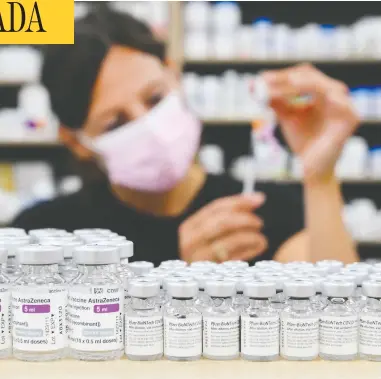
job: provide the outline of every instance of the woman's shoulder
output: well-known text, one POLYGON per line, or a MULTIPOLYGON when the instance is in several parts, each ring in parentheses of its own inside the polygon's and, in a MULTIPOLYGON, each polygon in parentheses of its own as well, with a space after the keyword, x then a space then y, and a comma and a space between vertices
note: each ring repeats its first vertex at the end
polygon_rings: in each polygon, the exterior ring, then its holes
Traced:
POLYGON ((69 230, 80 220, 92 216, 87 212, 89 211, 88 202, 85 200, 87 189, 83 189, 71 195, 60 196, 52 200, 40 202, 32 206, 25 209, 19 213, 13 221, 11 226, 23 228, 27 230, 37 228, 45 228, 49 227, 56 228, 61 228, 69 230))

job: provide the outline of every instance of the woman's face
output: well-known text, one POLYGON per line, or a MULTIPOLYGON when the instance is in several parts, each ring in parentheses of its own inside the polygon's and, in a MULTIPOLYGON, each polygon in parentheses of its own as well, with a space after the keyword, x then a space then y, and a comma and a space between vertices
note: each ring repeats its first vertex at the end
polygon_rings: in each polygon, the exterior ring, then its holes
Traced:
POLYGON ((94 88, 88 116, 82 130, 88 137, 94 137, 118 127, 145 114, 158 103, 172 90, 177 86, 175 78, 169 69, 165 67, 159 59, 151 55, 125 47, 113 46, 110 50, 103 63, 94 88))

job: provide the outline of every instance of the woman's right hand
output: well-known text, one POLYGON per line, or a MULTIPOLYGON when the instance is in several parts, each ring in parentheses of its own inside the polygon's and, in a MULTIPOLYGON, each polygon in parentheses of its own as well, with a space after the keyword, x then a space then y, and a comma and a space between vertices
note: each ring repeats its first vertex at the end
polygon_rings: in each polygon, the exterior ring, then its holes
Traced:
POLYGON ((265 200, 265 195, 261 193, 257 193, 252 195, 237 195, 218 199, 208 204, 187 219, 180 225, 179 232, 179 239, 180 255, 183 260, 190 262, 204 260, 214 261, 219 262, 229 260, 251 260, 264 252, 267 247, 267 239, 261 232, 263 225, 263 221, 252 212, 261 206, 265 200))

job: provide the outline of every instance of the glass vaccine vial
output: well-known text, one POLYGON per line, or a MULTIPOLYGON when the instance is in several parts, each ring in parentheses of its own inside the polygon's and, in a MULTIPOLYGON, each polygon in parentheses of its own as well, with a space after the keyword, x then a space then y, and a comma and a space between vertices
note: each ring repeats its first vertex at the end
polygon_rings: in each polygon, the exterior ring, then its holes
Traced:
POLYGON ((124 290, 124 308, 126 309, 129 304, 130 298, 128 289, 130 280, 135 277, 134 273, 131 269, 129 265, 129 259, 133 256, 134 250, 133 251, 134 246, 132 241, 124 239, 118 241, 114 239, 109 241, 106 240, 95 242, 94 245, 105 246, 113 246, 117 248, 120 256, 120 260, 116 268, 119 277, 122 282, 124 290))
POLYGON ((2 270, 7 277, 12 282, 19 278, 22 273, 21 266, 16 255, 17 251, 20 247, 28 245, 30 243, 30 239, 28 236, 24 237, 6 238, 0 238, 0 245, 6 249, 7 253, 7 258, 6 262, 2 264, 2 270))
POLYGON ((232 307, 237 310, 239 314, 241 313, 243 309, 247 307, 249 303, 248 299, 244 294, 244 285, 247 281, 251 281, 253 280, 253 276, 249 274, 248 275, 246 271, 244 273, 227 275, 225 278, 229 280, 234 280, 236 283, 236 292, 232 300, 232 307))
POLYGON ((154 269, 154 265, 152 262, 142 261, 135 261, 133 262, 128 264, 128 265, 130 269, 134 274, 136 276, 143 276, 149 274, 150 271, 154 269))
POLYGON ((147 278, 137 278, 131 280, 129 289, 131 301, 125 315, 125 351, 126 355, 130 360, 145 361, 160 360, 163 355, 163 315, 157 303, 157 299, 160 289, 160 282, 147 278))
POLYGON ((269 275, 265 274, 267 275, 259 275, 258 278, 264 281, 275 282, 276 288, 276 293, 270 300, 272 306, 280 313, 286 306, 286 299, 287 301, 286 295, 284 291, 284 286, 285 282, 289 280, 289 277, 285 275, 269 275))
POLYGON ((82 243, 78 241, 73 240, 57 239, 51 239, 47 240, 43 240, 40 245, 45 245, 58 246, 63 249, 63 254, 64 258, 59 264, 59 274, 64 278, 66 282, 69 282, 75 278, 79 273, 78 268, 74 262, 72 258, 74 249, 82 245, 82 243))
POLYGON ((348 303, 358 311, 356 312, 360 312, 362 308, 366 305, 367 299, 363 292, 362 283, 368 278, 369 272, 362 269, 358 270, 345 269, 341 273, 345 275, 350 275, 354 277, 355 282, 356 286, 353 294, 350 298, 348 303))
MULTIPOLYGON (((12 352, 11 313, 11 295, 10 280, 0 271, 0 358, 7 358, 11 356, 12 352)), ((0 264, 5 264, 7 260, 7 252, 6 248, 0 246, 0 264)))
POLYGON ((69 344, 70 356, 78 360, 101 361, 119 359, 124 353, 124 318, 123 312, 124 290, 117 273, 117 266, 120 262, 118 249, 113 246, 84 245, 75 249, 72 257, 79 268, 80 274, 69 285, 68 304, 69 344))
POLYGON ((186 262, 182 260, 166 260, 168 261, 164 261, 160 264, 159 268, 164 269, 173 269, 171 270, 181 269, 187 267, 187 262, 186 262))
POLYGON ((177 361, 191 361, 200 359, 202 352, 202 316, 195 306, 195 302, 198 292, 198 286, 196 281, 191 278, 183 278, 166 280, 166 288, 169 296, 169 300, 164 309, 164 355, 167 359, 177 361))
POLYGON ((289 297, 287 307, 281 313, 280 355, 287 360, 292 360, 305 361, 314 360, 319 355, 319 314, 312 308, 311 299, 316 292, 314 283, 310 281, 298 280, 293 280, 285 283, 285 294, 289 297))
POLYGON ((53 238, 62 237, 66 237, 71 235, 72 234, 66 231, 67 230, 52 228, 43 228, 39 229, 34 229, 29 231, 29 235, 33 243, 40 242, 41 239, 55 237, 53 238))
POLYGON ((334 260, 321 260, 323 261, 318 261, 316 264, 317 267, 322 267, 328 269, 330 274, 338 273, 344 266, 344 263, 340 261, 334 260))
POLYGON ((361 358, 372 361, 381 361, 381 281, 365 281, 363 284, 363 293, 368 298, 365 306, 360 313, 359 326, 359 350, 361 358))
POLYGON ((274 282, 258 280, 244 283, 244 294, 249 299, 249 303, 248 307, 244 309, 241 315, 241 357, 246 360, 255 361, 272 361, 279 358, 279 334, 280 324, 278 311, 272 307, 270 300, 276 294, 276 287, 274 282))
POLYGON ((354 282, 348 281, 345 279, 331 279, 323 284, 323 293, 327 298, 327 305, 323 310, 320 315, 319 331, 320 337, 320 358, 327 360, 352 360, 356 358, 358 353, 358 313, 349 303, 349 298, 353 295, 355 288, 354 282))
POLYGON ((230 360, 238 357, 240 348, 239 337, 239 327, 240 325, 239 312, 232 307, 232 300, 236 293, 236 281, 227 279, 206 281, 206 292, 211 299, 209 307, 204 310, 203 315, 203 357, 216 360, 230 360))
POLYGON ((195 274, 195 278, 198 284, 198 295, 196 300, 195 303, 196 308, 202 313, 206 308, 210 306, 210 298, 206 292, 205 288, 206 286, 206 282, 210 280, 213 280, 222 279, 222 277, 216 274, 208 274, 203 273, 199 274, 195 274))
POLYGON ((34 244, 19 248, 17 255, 22 268, 22 275, 14 282, 12 293, 12 312, 13 356, 17 359, 27 361, 49 361, 63 358, 66 354, 67 343, 66 326, 67 287, 65 280, 59 275, 58 264, 63 260, 63 252, 61 247, 55 246, 45 246, 34 244))

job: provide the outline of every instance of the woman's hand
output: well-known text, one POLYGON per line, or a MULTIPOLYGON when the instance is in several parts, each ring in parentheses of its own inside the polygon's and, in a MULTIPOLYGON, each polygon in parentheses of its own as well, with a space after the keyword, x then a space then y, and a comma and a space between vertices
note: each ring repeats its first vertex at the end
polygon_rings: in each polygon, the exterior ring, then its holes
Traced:
POLYGON ((331 177, 334 173, 335 164, 340 155, 341 151, 346 140, 355 130, 359 124, 359 120, 350 99, 347 86, 343 83, 327 76, 309 64, 304 64, 289 68, 264 72, 263 77, 268 85, 271 105, 277 115, 283 133, 291 149, 301 158, 304 169, 305 180, 319 180, 331 177), (301 94, 312 94, 312 101, 307 105, 293 104, 289 100, 301 94))
POLYGON ((261 230, 263 223, 259 217, 253 214, 253 210, 259 207, 265 202, 265 195, 258 193, 251 195, 239 195, 218 199, 207 205, 183 222, 179 229, 179 238, 180 254, 181 258, 189 262, 203 260, 217 261, 218 262, 229 260, 249 260, 263 253, 267 246, 267 241, 261 230))

